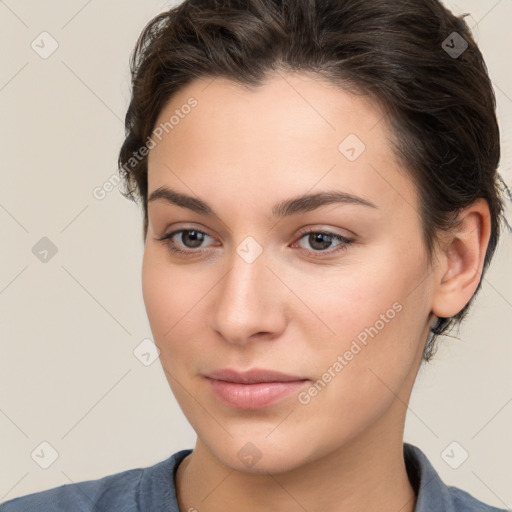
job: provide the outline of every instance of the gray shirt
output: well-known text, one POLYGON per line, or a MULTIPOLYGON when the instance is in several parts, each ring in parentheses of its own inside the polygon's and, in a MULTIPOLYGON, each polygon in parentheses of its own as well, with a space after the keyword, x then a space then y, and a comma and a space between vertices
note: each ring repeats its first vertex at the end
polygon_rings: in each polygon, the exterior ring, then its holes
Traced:
MULTIPOLYGON (((65 485, 15 498, 0 504, 0 512, 162 512, 180 512, 177 503, 175 484, 175 474, 179 464, 193 450, 188 449, 177 452, 167 459, 149 467, 128 470, 96 479, 65 485)), ((404 442, 404 458, 409 479, 417 495, 417 504, 414 512, 505 512, 505 509, 499 509, 485 504, 459 488, 445 485, 423 452, 419 448, 404 442)))

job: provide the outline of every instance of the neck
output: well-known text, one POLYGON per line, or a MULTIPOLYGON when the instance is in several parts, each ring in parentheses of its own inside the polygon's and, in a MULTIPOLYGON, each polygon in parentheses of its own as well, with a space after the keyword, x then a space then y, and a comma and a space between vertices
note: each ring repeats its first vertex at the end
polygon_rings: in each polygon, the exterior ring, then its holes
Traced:
POLYGON ((278 510, 282 512, 296 512, 302 510, 314 510, 356 512, 371 510, 414 512, 416 501, 416 494, 408 478, 403 453, 403 425, 401 430, 390 424, 387 429, 380 423, 374 425, 374 429, 366 432, 326 455, 306 464, 285 472, 259 474, 236 471, 222 464, 198 438, 194 451, 179 465, 176 476, 176 489, 180 511, 216 512, 223 510, 235 509, 241 512, 254 512, 264 510, 278 510))

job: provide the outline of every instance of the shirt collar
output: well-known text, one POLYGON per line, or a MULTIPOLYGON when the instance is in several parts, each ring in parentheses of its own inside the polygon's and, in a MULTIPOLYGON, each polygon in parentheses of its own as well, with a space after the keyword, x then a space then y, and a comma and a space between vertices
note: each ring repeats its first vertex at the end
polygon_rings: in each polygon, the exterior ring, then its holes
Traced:
POLYGON ((433 510, 437 512, 455 512, 453 502, 448 487, 443 482, 425 454, 417 447, 408 443, 403 443, 403 449, 405 464, 409 479, 416 493, 417 497, 416 506, 413 512, 429 512, 433 510))

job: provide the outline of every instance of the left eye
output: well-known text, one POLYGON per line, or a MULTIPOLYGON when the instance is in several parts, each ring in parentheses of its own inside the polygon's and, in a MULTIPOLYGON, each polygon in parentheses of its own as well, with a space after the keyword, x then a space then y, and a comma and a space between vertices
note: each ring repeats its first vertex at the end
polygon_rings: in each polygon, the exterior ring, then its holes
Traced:
MULTIPOLYGON (((202 252, 197 250, 206 237, 211 238, 204 232, 194 229, 180 229, 172 232, 156 240, 163 242, 167 247, 170 252, 186 255, 191 255, 195 253, 202 252), (185 247, 185 249, 180 248, 173 239, 177 234, 181 234, 181 242, 185 247), (192 247, 187 247, 187 238, 190 238, 192 247)), ((299 240, 306 238, 314 250, 304 249, 311 254, 331 254, 345 249, 353 240, 338 234, 327 231, 309 231, 301 233, 299 240), (333 240, 340 242, 335 249, 328 251, 325 250, 332 244, 333 240)))
POLYGON ((352 242, 352 240, 341 235, 326 231, 309 231, 302 234, 302 236, 298 239, 301 240, 306 237, 308 242, 315 250, 312 251, 307 249, 309 253, 326 252, 329 254, 346 248, 346 246, 352 242), (333 240, 337 240, 339 243, 336 249, 329 251, 325 251, 332 243, 333 240), (327 244, 327 247, 324 245, 327 244))

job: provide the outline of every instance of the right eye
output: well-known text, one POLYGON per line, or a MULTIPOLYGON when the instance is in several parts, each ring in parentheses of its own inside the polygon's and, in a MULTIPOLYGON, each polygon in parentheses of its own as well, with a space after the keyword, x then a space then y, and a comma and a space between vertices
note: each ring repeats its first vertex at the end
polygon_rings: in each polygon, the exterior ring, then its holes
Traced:
POLYGON ((180 239, 182 244, 186 247, 185 242, 189 238, 193 246, 197 248, 199 244, 205 240, 205 236, 211 238, 205 233, 196 229, 179 229, 181 230, 176 230, 160 238, 156 239, 164 243, 164 244, 170 252, 177 253, 184 255, 188 255, 199 252, 204 252, 202 251, 196 251, 192 249, 183 249, 175 242, 174 237, 181 233, 180 239))

